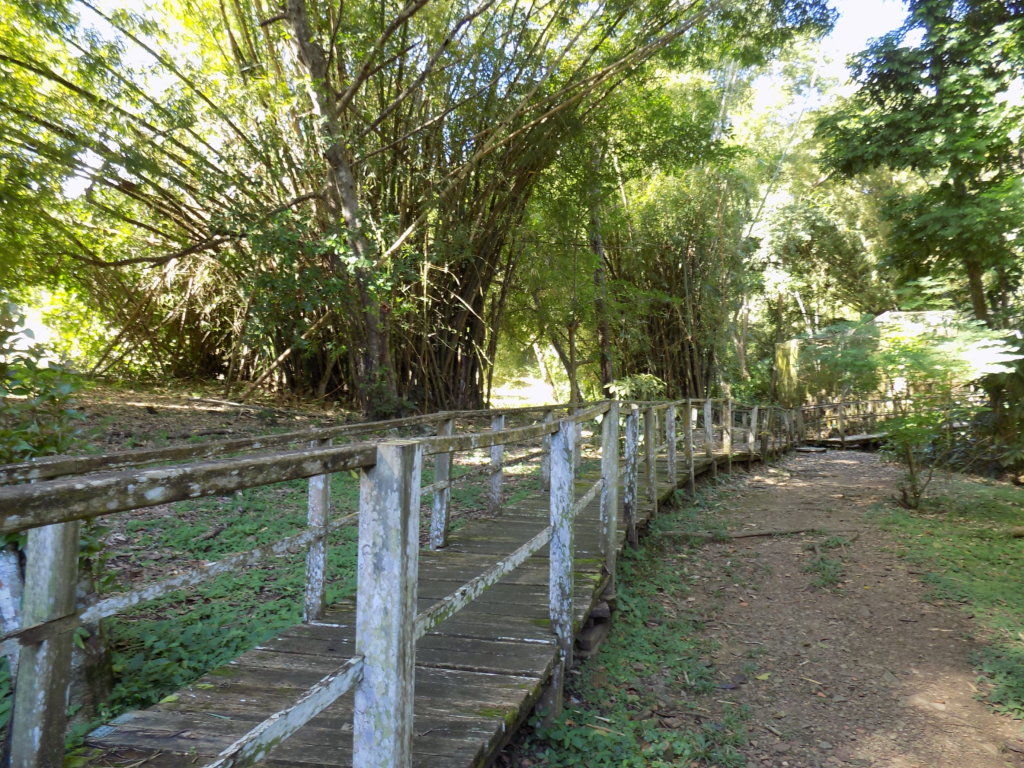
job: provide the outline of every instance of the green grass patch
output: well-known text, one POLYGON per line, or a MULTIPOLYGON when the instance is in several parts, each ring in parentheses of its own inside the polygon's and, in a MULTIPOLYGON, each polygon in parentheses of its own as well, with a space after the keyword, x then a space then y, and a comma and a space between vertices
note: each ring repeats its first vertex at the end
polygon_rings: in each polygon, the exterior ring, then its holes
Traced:
POLYGON ((974 660, 982 672, 988 699, 999 711, 1017 718, 1024 718, 1024 590, 1020 590, 1020 575, 1024 570, 1024 539, 1011 536, 1011 528, 1024 525, 1024 492, 1006 483, 955 476, 948 481, 935 484, 921 512, 912 513, 894 506, 881 509, 879 514, 884 525, 898 535, 904 557, 923 571, 936 599, 960 605, 973 614, 986 645, 974 660))
POLYGON ((843 579, 845 571, 843 561, 824 554, 816 554, 814 558, 802 568, 803 573, 815 575, 810 585, 820 589, 829 589, 840 585, 843 579))
POLYGON ((693 695, 711 692, 716 686, 715 671, 706 660, 713 647, 703 634, 701 620, 686 609, 690 577, 687 554, 696 550, 685 544, 696 532, 706 533, 713 524, 705 509, 689 507, 658 516, 640 549, 625 552, 619 560, 617 579, 618 608, 610 635, 596 656, 581 664, 578 675, 570 676, 566 709, 555 721, 545 726, 539 716, 532 723, 534 730, 522 747, 536 763, 555 768, 628 768, 707 765, 729 768, 746 764, 738 748, 746 741, 743 725, 746 713, 735 707, 717 719, 692 703, 693 695))

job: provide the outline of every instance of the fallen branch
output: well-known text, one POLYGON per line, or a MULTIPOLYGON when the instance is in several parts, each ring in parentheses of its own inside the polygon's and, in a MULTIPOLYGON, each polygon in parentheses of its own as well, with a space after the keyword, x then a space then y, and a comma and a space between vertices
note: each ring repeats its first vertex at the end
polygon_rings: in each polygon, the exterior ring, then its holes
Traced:
POLYGON ((857 531, 850 529, 827 530, 812 527, 811 528, 786 529, 757 532, 749 532, 733 533, 729 534, 729 539, 736 539, 760 537, 792 535, 806 533, 814 533, 824 535, 831 535, 843 533, 853 533, 857 531))
MULTIPOLYGON (((239 402, 230 401, 211 398, 203 398, 189 397, 187 402, 194 403, 201 403, 220 406, 227 408, 259 412, 269 412, 292 416, 296 416, 308 418, 320 418, 322 414, 286 409, 265 405, 252 405, 239 402)), ((208 434, 217 434, 216 431, 211 430, 208 434)), ((230 434, 226 430, 223 434, 230 434)))
POLYGON ((726 534, 707 532, 675 531, 666 531, 666 535, 674 535, 683 536, 695 541, 716 541, 720 542, 738 539, 762 537, 783 536, 807 533, 812 533, 822 535, 830 535, 856 533, 862 532, 855 529, 848 529, 826 530, 814 527, 807 528, 781 529, 764 531, 731 533, 726 534))

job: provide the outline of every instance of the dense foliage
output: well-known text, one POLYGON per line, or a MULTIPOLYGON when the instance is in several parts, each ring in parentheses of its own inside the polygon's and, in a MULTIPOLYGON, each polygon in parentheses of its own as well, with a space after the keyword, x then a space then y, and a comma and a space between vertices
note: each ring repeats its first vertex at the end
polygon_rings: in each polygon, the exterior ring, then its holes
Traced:
MULTIPOLYGON (((821 119, 819 131, 825 142, 824 162, 849 178, 880 168, 904 174, 904 181, 884 194, 883 216, 890 230, 884 254, 897 280, 943 286, 934 298, 971 310, 973 317, 995 329, 1019 330, 1024 306, 1021 281, 1024 262, 1024 156, 1020 128, 1024 114, 1024 6, 1017 2, 997 0, 913 0, 904 26, 880 39, 856 60, 853 71, 860 87, 851 98, 821 119)), ((1019 372, 986 381, 1005 438, 1019 432, 1024 378, 1019 372)))
POLYGON ((0 285, 63 288, 91 310, 95 342, 86 356, 95 371, 141 371, 223 378, 228 391, 237 380, 346 400, 378 412, 479 404, 524 248, 516 239, 543 173, 599 135, 622 87, 643 81, 657 65, 675 68, 757 64, 798 34, 825 28, 831 16, 821 0, 749 0, 745 2, 541 3, 493 2, 327 3, 290 0, 278 11, 260 2, 172 2, 148 13, 54 0, 6 3, 0 17, 3 266, 0 285))

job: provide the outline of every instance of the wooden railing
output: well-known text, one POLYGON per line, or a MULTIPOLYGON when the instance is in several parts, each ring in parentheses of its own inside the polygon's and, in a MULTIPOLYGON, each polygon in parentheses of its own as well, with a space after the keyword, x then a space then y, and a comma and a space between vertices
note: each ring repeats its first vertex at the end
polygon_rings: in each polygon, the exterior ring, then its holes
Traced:
POLYGON ((623 523, 630 542, 635 544, 641 463, 644 467, 643 492, 648 502, 657 501, 657 461, 666 459, 669 483, 678 485, 680 439, 686 488, 693 492, 697 456, 711 457, 711 472, 718 472, 718 455, 725 454, 725 471, 731 471, 734 445, 752 461, 755 454, 767 459, 796 441, 799 414, 774 407, 740 406, 726 400, 618 403, 477 412, 448 412, 396 420, 88 457, 57 457, 0 468, 0 534, 27 532, 27 562, 20 628, 0 637, 0 651, 16 663, 14 712, 10 727, 12 763, 16 768, 54 768, 61 765, 73 630, 143 603, 276 557, 306 551, 304 620, 316 622, 325 610, 328 535, 345 526, 358 525, 355 654, 285 709, 275 713, 224 750, 210 766, 225 768, 253 763, 345 693, 354 689, 353 764, 359 768, 410 765, 412 737, 412 685, 416 640, 461 609, 543 547, 550 545, 549 612, 560 656, 545 700, 548 710, 557 713, 572 649, 573 525, 577 513, 599 496, 601 548, 608 572, 614 574, 621 479, 623 523), (309 479, 307 526, 284 539, 81 605, 76 605, 79 536, 83 520, 303 478, 309 479), (542 486, 549 494, 549 525, 529 541, 425 611, 416 612, 415 599, 420 543, 421 497, 430 499, 429 547, 443 548, 451 524, 451 488, 471 477, 485 477, 488 509, 495 513, 502 505, 505 470, 514 464, 539 461, 542 486), (356 470, 360 485, 358 509, 331 520, 330 474, 356 470), (576 499, 574 476, 580 464, 583 427, 599 440, 591 451, 600 461, 600 477, 576 499), (419 430, 420 437, 334 445, 331 441, 406 429, 419 430), (458 456, 486 450, 488 463, 456 477, 458 456), (434 481, 421 488, 423 460, 433 456, 434 481), (489 421, 488 430, 472 429, 483 418, 489 421))

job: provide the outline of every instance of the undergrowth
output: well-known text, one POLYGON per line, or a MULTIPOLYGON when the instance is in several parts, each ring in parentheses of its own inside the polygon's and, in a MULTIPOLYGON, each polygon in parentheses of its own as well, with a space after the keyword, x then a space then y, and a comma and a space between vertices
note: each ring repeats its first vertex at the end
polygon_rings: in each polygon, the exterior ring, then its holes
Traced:
POLYGON ((728 768, 745 764, 737 748, 745 742, 743 710, 735 709, 718 718, 692 703, 693 696, 716 689, 715 671, 707 660, 712 647, 702 632, 702 619, 688 610, 689 560, 695 549, 687 543, 719 527, 700 505, 667 512, 651 522, 651 530, 639 550, 626 550, 619 559, 616 586, 618 608, 610 635, 596 656, 580 664, 569 679, 566 706, 561 716, 544 725, 542 713, 532 721, 533 731, 521 748, 534 763, 557 768, 628 768, 707 765, 728 768))
POLYGON ((1024 592, 1020 588, 1020 575, 1024 568, 1024 541, 1014 529, 1024 525, 1024 492, 1006 483, 953 476, 949 481, 938 485, 918 514, 890 506, 881 511, 884 524, 899 535, 905 558, 926 572, 924 579, 932 588, 934 598, 960 605, 972 614, 981 631, 984 646, 974 660, 982 673, 981 683, 988 700, 999 712, 1024 720, 1024 592))

